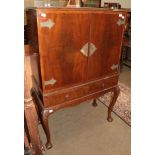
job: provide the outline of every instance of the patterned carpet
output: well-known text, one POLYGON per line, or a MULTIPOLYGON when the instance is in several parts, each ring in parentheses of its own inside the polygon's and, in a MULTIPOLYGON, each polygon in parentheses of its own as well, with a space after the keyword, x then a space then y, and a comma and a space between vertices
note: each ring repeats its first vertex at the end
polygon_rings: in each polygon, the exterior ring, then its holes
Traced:
MULTIPOLYGON (((115 105, 114 104, 113 112, 118 115, 118 116, 130 126, 131 126, 131 89, 127 86, 124 84, 120 82, 119 81, 120 93, 115 105)), ((109 105, 111 97, 112 97, 113 93, 110 92, 99 98, 99 101, 103 103, 107 106, 109 105)))

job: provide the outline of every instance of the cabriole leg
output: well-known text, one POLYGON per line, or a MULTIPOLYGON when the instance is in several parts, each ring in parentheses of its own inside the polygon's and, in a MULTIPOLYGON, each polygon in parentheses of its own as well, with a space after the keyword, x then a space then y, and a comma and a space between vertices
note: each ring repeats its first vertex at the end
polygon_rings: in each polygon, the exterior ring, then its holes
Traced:
POLYGON ((115 104, 120 92, 120 88, 117 86, 116 88, 115 86, 113 93, 114 93, 112 99, 108 108, 108 115, 107 120, 110 122, 114 121, 113 120, 112 116, 111 118, 111 113, 113 109, 114 105, 115 104))
POLYGON ((47 149, 48 149, 52 148, 51 137, 49 128, 49 124, 48 120, 49 114, 50 114, 48 110, 44 110, 42 114, 42 122, 44 130, 46 135, 47 141, 46 145, 45 143, 47 149))

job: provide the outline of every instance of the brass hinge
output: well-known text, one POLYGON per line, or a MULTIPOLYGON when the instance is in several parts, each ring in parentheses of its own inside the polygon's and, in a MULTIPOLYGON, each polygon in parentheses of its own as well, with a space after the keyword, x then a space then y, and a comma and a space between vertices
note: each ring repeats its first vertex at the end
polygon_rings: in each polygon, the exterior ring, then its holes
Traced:
POLYGON ((117 69, 118 69, 118 64, 113 64, 111 67, 112 70, 117 69))
POLYGON ((125 20, 124 19, 120 19, 117 21, 117 25, 120 26, 124 24, 125 24, 125 20))
POLYGON ((117 25, 120 26, 124 24, 125 24, 125 19, 124 21, 125 17, 123 14, 119 14, 119 18, 117 22, 117 25))
POLYGON ((40 24, 41 29, 42 28, 46 27, 50 29, 56 24, 50 19, 46 20, 48 21, 41 21, 40 24))
POLYGON ((47 81, 45 81, 45 86, 48 85, 53 85, 58 81, 53 78, 47 81))

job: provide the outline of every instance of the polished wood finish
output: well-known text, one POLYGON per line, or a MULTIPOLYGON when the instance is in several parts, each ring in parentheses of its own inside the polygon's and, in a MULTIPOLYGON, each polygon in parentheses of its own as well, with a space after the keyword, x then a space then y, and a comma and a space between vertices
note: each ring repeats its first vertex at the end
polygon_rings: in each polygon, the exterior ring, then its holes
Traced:
POLYGON ((88 59, 88 79, 93 79, 97 77, 102 77, 115 74, 118 74, 119 70, 119 68, 112 70, 111 67, 114 64, 118 64, 119 62, 120 53, 121 47, 121 43, 122 39, 123 29, 121 28, 116 24, 118 20, 118 14, 108 14, 99 12, 97 13, 92 13, 91 16, 91 23, 90 38, 90 42, 92 42, 97 48, 97 49, 93 55, 88 59))
POLYGON ((114 76, 114 77, 102 79, 94 80, 90 82, 80 85, 62 89, 57 91, 53 91, 53 92, 43 96, 44 102, 44 106, 47 107, 58 105, 62 103, 68 102, 68 101, 83 97, 83 96, 87 96, 94 93, 99 92, 107 88, 112 87, 116 85, 117 85, 118 77, 119 76, 114 76))
POLYGON ((31 23, 31 24, 27 26, 27 33, 28 43, 31 44, 31 48, 32 47, 37 50, 38 50, 38 40, 37 27, 36 14, 33 12, 29 13, 28 11, 27 14, 27 22, 30 23, 31 23))
POLYGON ((26 129, 24 127, 24 148, 28 150, 31 150, 30 145, 28 138, 28 133, 26 133, 26 129))
POLYGON ((113 95, 112 99, 108 108, 108 115, 107 120, 110 122, 114 121, 113 120, 112 116, 111 118, 111 113, 114 105, 117 99, 120 92, 120 88, 118 87, 119 86, 115 87, 113 91, 113 95))
MULTIPOLYGON (((48 11, 43 10, 46 14, 47 19, 51 19, 55 24, 53 28, 49 31, 49 29, 44 29, 40 28, 40 22, 46 20, 38 15, 38 31, 40 55, 41 55, 40 60, 43 67, 42 71, 41 69, 42 75, 43 91, 48 92, 55 88, 58 88, 73 84, 82 83, 80 82, 85 82, 87 77, 86 78, 85 74, 87 71, 87 57, 83 56, 80 50, 82 47, 84 45, 88 42, 89 38, 89 13, 85 12, 81 14, 80 12, 70 11, 66 15, 66 11, 60 11, 52 10, 48 11), (50 80, 51 77, 54 77, 57 81, 55 85, 53 86, 49 86, 51 85, 46 86, 44 85, 45 81, 50 80), (78 23, 84 23, 80 25, 78 23), (68 25, 72 25, 69 28, 68 25), (47 36, 48 34, 48 38, 47 40, 47 36)), ((40 10, 37 12, 40 13, 40 10)))
POLYGON ((25 48, 24 65, 24 144, 26 149, 27 147, 30 151, 32 155, 42 155, 46 152, 45 151, 44 147, 40 138, 38 127, 38 119, 39 121, 38 115, 36 109, 36 107, 34 103, 31 95, 32 81, 31 74, 32 76, 31 65, 31 58, 29 55, 30 53, 28 44, 23 47, 25 48))
POLYGON ((43 145, 41 141, 38 129, 38 119, 34 103, 32 102, 34 101, 30 101, 24 104, 25 125, 26 124, 27 125, 29 137, 30 137, 30 141, 29 142, 31 147, 31 151, 32 155, 43 155, 45 150, 43 145))
POLYGON ((94 9, 82 8, 78 9, 68 8, 30 8, 27 12, 29 18, 28 23, 30 36, 34 35, 30 41, 30 48, 32 52, 31 60, 32 70, 33 87, 31 91, 33 98, 38 105, 39 113, 47 138, 46 146, 48 149, 52 147, 50 132, 48 122, 49 115, 61 108, 77 105, 86 100, 94 99, 93 105, 96 105, 96 98, 101 96, 110 91, 115 92, 108 111, 108 120, 111 120, 111 111, 117 98, 118 94, 119 62, 126 15, 126 12, 122 10, 116 11, 101 9, 94 9), (84 55, 80 50, 86 45, 88 45, 84 55), (92 53, 92 48, 96 49, 94 53, 92 53))

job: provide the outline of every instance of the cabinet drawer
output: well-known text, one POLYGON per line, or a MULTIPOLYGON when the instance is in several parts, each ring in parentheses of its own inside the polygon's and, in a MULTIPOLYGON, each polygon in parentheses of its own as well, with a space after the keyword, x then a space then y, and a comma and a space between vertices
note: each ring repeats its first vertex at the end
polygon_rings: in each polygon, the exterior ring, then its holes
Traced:
POLYGON ((118 76, 115 76, 113 77, 102 79, 97 80, 80 85, 68 88, 53 92, 49 94, 44 95, 43 100, 44 98, 44 105, 45 107, 54 106, 66 102, 79 98, 95 93, 100 92, 98 91, 103 91, 103 90, 114 86, 117 85, 118 80, 118 76))
POLYGON ((93 82, 92 83, 88 85, 88 94, 90 94, 101 91, 103 90, 114 86, 117 85, 118 80, 118 76, 113 77, 100 80, 93 82))
POLYGON ((55 94, 55 92, 47 96, 44 96, 44 105, 45 107, 57 105, 68 101, 72 100, 76 98, 79 98, 86 95, 88 91, 88 87, 86 86, 80 86, 82 87, 72 88, 71 88, 63 90, 57 91, 55 94))

